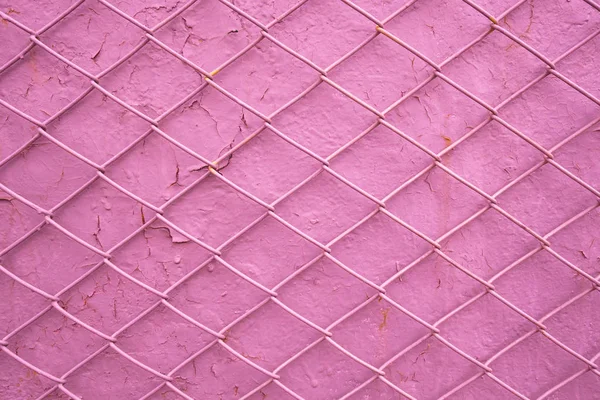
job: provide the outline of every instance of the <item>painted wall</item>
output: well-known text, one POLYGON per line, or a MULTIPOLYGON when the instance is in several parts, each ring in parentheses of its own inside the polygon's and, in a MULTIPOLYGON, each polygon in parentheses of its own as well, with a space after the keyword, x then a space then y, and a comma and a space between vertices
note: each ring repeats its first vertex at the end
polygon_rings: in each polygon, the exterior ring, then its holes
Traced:
POLYGON ((600 399, 600 375, 594 370, 600 350, 600 295, 593 285, 600 273, 600 123, 600 8, 583 0, 480 0, 473 6, 461 0, 417 0, 390 19, 406 3, 402 0, 355 0, 356 9, 340 0, 308 0, 279 23, 270 22, 294 7, 295 0, 231 0, 232 8, 217 0, 199 0, 183 11, 188 2, 168 0, 113 0, 109 3, 90 0, 0 0, 0 236, 0 399, 30 399, 208 399, 336 399, 350 393, 352 399, 426 399, 509 399, 513 398, 600 399))

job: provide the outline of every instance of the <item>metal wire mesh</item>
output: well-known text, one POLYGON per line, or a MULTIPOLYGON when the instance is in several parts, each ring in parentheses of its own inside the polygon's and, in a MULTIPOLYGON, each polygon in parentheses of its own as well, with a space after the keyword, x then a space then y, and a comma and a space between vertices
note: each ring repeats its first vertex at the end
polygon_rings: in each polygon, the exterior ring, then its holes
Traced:
MULTIPOLYGON (((55 112, 50 112, 45 119, 31 112, 24 111, 6 98, 0 98, 0 105, 8 112, 35 126, 35 134, 27 140, 15 139, 16 146, 0 162, 0 171, 41 142, 49 143, 94 170, 93 177, 48 206, 30 199, 5 181, 0 183, 0 189, 11 204, 19 203, 37 212, 25 234, 12 238, 0 253, 2 259, 1 272, 11 282, 21 285, 36 296, 28 315, 19 310, 20 316, 14 320, 5 320, 7 332, 0 342, 4 362, 17 362, 12 364, 32 372, 30 379, 36 379, 36 386, 29 379, 18 383, 5 381, 4 398, 17 398, 18 393, 24 393, 21 398, 102 398, 94 380, 89 378, 98 372, 90 366, 99 358, 111 353, 114 366, 123 360, 151 377, 142 378, 121 367, 109 367, 116 376, 144 380, 146 389, 114 398, 131 398, 148 399, 160 395, 186 399, 203 398, 265 398, 269 392, 275 398, 289 397, 298 399, 323 398, 386 398, 466 398, 467 394, 480 398, 471 391, 485 379, 487 398, 549 398, 576 381, 600 375, 596 362, 600 353, 589 355, 553 333, 548 322, 565 310, 578 305, 595 294, 600 284, 600 274, 580 265, 590 257, 582 249, 583 260, 575 261, 553 241, 562 232, 595 214, 600 196, 598 189, 577 171, 561 162, 556 156, 573 141, 590 132, 600 120, 598 116, 572 129, 568 135, 549 143, 543 136, 536 139, 503 116, 503 111, 528 93, 532 93, 540 82, 552 79, 589 100, 593 107, 600 106, 600 99, 577 83, 578 78, 561 71, 561 63, 571 55, 579 52, 600 33, 599 27, 556 57, 547 56, 513 32, 506 18, 528 1, 521 0, 499 12, 487 11, 499 5, 484 7, 470 0, 463 0, 462 4, 475 14, 484 28, 479 34, 469 26, 464 26, 465 42, 460 48, 440 50, 440 54, 428 54, 409 44, 410 36, 404 39, 389 28, 392 22, 413 11, 421 2, 413 0, 399 6, 383 19, 366 10, 374 7, 360 6, 348 0, 335 2, 347 12, 352 12, 369 33, 360 43, 333 60, 326 60, 325 55, 305 54, 292 45, 293 40, 286 40, 286 26, 276 32, 276 28, 303 10, 317 6, 313 0, 300 1, 266 24, 249 12, 247 4, 237 5, 232 1, 218 0, 219 5, 226 7, 252 29, 257 29, 258 37, 232 55, 225 55, 222 64, 211 71, 201 67, 158 35, 166 30, 171 22, 181 18, 185 21, 186 13, 196 10, 205 11, 209 17, 213 10, 207 2, 195 0, 173 6, 166 17, 150 26, 107 0, 98 0, 105 11, 120 16, 125 23, 143 31, 143 38, 117 60, 99 72, 89 72, 98 67, 88 60, 78 62, 65 54, 46 40, 47 33, 89 5, 83 0, 79 0, 64 9, 39 29, 30 28, 17 12, 0 12, 3 22, 29 39, 27 45, 0 68, 0 86, 10 72, 19 68, 27 54, 36 51, 49 55, 88 80, 86 89, 74 95, 55 112), (316 77, 290 100, 271 112, 261 112, 253 102, 242 100, 244 93, 235 88, 229 89, 218 78, 226 70, 248 62, 243 58, 258 46, 267 44, 275 49, 279 57, 294 57, 296 62, 304 63, 316 77), (169 55, 177 62, 201 76, 203 82, 193 89, 181 94, 179 103, 165 105, 160 112, 145 104, 119 97, 106 83, 118 69, 149 48, 169 55), (139 117, 145 124, 144 133, 134 138, 109 157, 87 156, 76 150, 77 146, 60 139, 49 127, 71 114, 93 95, 100 93, 105 102, 112 102, 127 113, 139 117), (256 129, 236 144, 234 140, 214 158, 207 149, 206 154, 179 140, 162 123, 209 90, 228 101, 240 110, 245 127, 256 125, 256 129), (472 113, 482 117, 465 134, 452 137, 442 136, 446 144, 441 150, 432 150, 437 146, 411 132, 399 129, 392 113, 423 90, 435 83, 443 83, 447 89, 460 94, 464 100, 479 111, 472 113), (160 138, 193 158, 197 164, 194 171, 199 176, 187 185, 179 184, 179 165, 173 185, 180 189, 167 199, 141 197, 120 183, 116 165, 142 143, 146 143, 152 137, 160 138), (282 115, 316 91, 325 88, 348 100, 368 115, 369 125, 341 144, 332 141, 324 145, 300 140, 289 132, 290 125, 280 121, 282 115), (542 65, 531 77, 516 79, 518 86, 504 82, 503 91, 506 95, 493 101, 495 94, 469 89, 469 82, 460 83, 453 76, 453 65, 469 57, 468 53, 485 41, 491 34, 509 41, 510 45, 520 49, 542 65), (341 158, 361 141, 379 134, 382 129, 392 133, 425 160, 399 183, 385 189, 367 190, 373 175, 347 176, 336 167, 335 161, 341 158), (402 50, 405 58, 411 60, 413 71, 417 63, 419 79, 404 90, 397 90, 397 96, 387 104, 359 95, 360 87, 345 89, 353 84, 342 84, 334 73, 350 64, 357 75, 355 80, 368 79, 370 71, 353 66, 352 56, 383 40, 386 46, 393 45, 402 50), (140 289, 152 299, 117 328, 107 330, 90 323, 76 311, 69 310, 69 293, 82 287, 88 278, 99 271, 108 271, 131 288, 140 289), (92 252, 94 256, 85 259, 94 261, 69 282, 52 291, 35 284, 30 271, 16 271, 11 262, 18 256, 13 256, 23 244, 36 240, 36 235, 53 228, 69 239, 66 246, 92 252), (127 252, 130 245, 142 236, 148 241, 147 232, 153 229, 166 229, 171 237, 180 235, 176 241, 192 243, 201 253, 203 260, 173 281, 149 282, 127 268, 120 266, 115 255, 122 251, 127 252), (461 166, 451 162, 449 157, 460 149, 467 148, 469 140, 492 125, 503 130, 535 153, 529 168, 493 187, 484 183, 492 178, 484 170, 482 177, 474 175, 461 166), (234 244, 241 241, 249 231, 269 223, 300 241, 317 254, 292 271, 280 272, 278 277, 267 276, 261 281, 260 273, 235 264, 245 262, 243 257, 226 256, 226 252, 234 244), (335 320, 323 322, 299 310, 300 305, 280 294, 285 288, 300 280, 300 275, 325 263, 352 276, 361 291, 351 291, 357 302, 348 310, 343 310, 335 320), (241 174, 228 167, 235 164, 238 152, 245 151, 268 134, 272 135, 281 145, 290 146, 309 161, 308 173, 277 197, 248 182, 252 182, 252 172, 241 174), (20 352, 16 339, 20 334, 52 313, 57 313, 67 321, 91 334, 94 342, 86 347, 89 351, 84 354, 77 354, 77 362, 62 352, 57 356, 72 363, 58 374, 54 369, 37 365, 20 352), (508 286, 497 283, 536 257, 544 257, 545 263, 558 262, 564 270, 574 272, 583 290, 572 291, 551 309, 541 313, 527 311, 529 304, 515 301, 508 286), (361 218, 348 221, 341 231, 328 237, 310 232, 311 221, 307 224, 294 217, 293 211, 286 203, 288 199, 313 190, 316 180, 324 181, 335 192, 350 189, 368 205, 359 209, 364 214, 361 218), (295 345, 292 355, 285 354, 275 365, 248 354, 239 338, 232 341, 230 336, 235 327, 254 317, 265 318, 261 310, 269 308, 297 319, 311 332, 303 337, 311 339, 295 345), (517 227, 524 233, 526 245, 517 258, 507 259, 501 257, 502 249, 498 249, 499 263, 490 274, 473 267, 468 259, 459 259, 453 254, 451 239, 466 232, 475 222, 491 216, 511 227, 502 227, 494 234, 517 227), (127 332, 149 318, 162 309, 156 323, 168 326, 171 319, 179 317, 179 323, 185 323, 203 339, 194 348, 186 349, 186 355, 168 369, 160 369, 138 354, 134 356, 127 349, 127 332), (433 261, 444 264, 459 279, 467 280, 473 287, 457 303, 444 310, 438 309, 431 315, 420 315, 411 301, 391 288, 415 269, 433 261), (460 208, 464 214, 453 226, 438 231, 418 229, 419 222, 402 211, 402 207, 412 210, 406 203, 400 203, 400 207, 389 207, 402 193, 419 184, 431 185, 432 174, 450 179, 460 202, 468 203, 467 197, 475 198, 469 207, 460 208), (136 203, 138 224, 116 222, 124 215, 118 215, 108 225, 116 226, 123 234, 121 239, 109 245, 99 240, 101 221, 98 215, 95 242, 61 221, 64 213, 76 214, 79 206, 92 200, 85 194, 100 182, 106 190, 115 190, 136 203), (584 202, 573 202, 579 209, 568 208, 569 215, 556 221, 542 221, 543 214, 528 214, 520 218, 503 200, 516 187, 527 184, 528 179, 539 173, 551 174, 551 179, 566 181, 587 193, 584 202), (386 270, 374 273, 364 266, 353 265, 348 246, 342 247, 341 243, 375 222, 395 225, 405 235, 411 238, 408 246, 412 248, 414 255, 410 261, 396 262, 396 272, 391 274, 386 270), (204 290, 195 280, 202 271, 217 269, 231 272, 239 280, 254 287, 256 293, 245 298, 239 286, 232 285, 229 292, 221 295, 241 304, 238 312, 221 318, 222 326, 201 318, 203 314, 193 313, 172 300, 173 294, 185 286, 197 291, 204 290), (506 323, 515 317, 525 324, 523 329, 515 329, 510 341, 483 355, 467 350, 469 345, 447 333, 446 326, 461 315, 469 315, 470 306, 492 302, 498 307, 496 322, 506 323), (189 213, 181 203, 189 193, 208 183, 246 200, 235 210, 228 210, 233 217, 209 220, 209 225, 231 222, 233 231, 226 237, 214 237, 207 231, 201 234, 189 231, 196 221, 190 214, 191 223, 168 212, 179 208, 184 216, 189 213), (494 366, 514 351, 523 351, 534 339, 541 343, 541 351, 550 352, 549 348, 560 349, 569 360, 577 362, 573 368, 556 375, 552 381, 536 382, 533 387, 520 385, 517 379, 504 370, 499 374, 494 366), (350 348, 344 342, 345 333, 352 330, 343 324, 363 313, 374 315, 373 307, 379 307, 385 326, 390 310, 404 317, 395 331, 403 340, 395 339, 393 356, 372 357, 366 349, 350 348), (200 391, 195 392, 182 371, 192 368, 196 371, 196 362, 213 357, 231 360, 245 364, 253 372, 245 372, 251 378, 243 384, 236 385, 228 391, 215 394, 211 389, 209 381, 199 382, 200 391), (309 359, 310 352, 325 346, 339 357, 341 365, 353 365, 347 369, 322 370, 314 366, 316 376, 333 375, 337 384, 335 389, 328 392, 310 392, 308 387, 319 388, 318 378, 305 387, 299 383, 300 371, 289 372, 303 359, 309 359), (413 364, 430 356, 428 364, 445 370, 444 359, 453 364, 462 363, 467 366, 456 376, 448 372, 446 377, 437 382, 432 378, 419 381, 415 375, 396 372, 403 363, 413 364), (249 307, 243 302, 249 298, 257 301, 249 307), (459 362, 449 355, 448 351, 461 357, 459 362), (87 370, 83 378, 73 378, 87 370), (359 368, 360 373, 354 373, 351 368, 359 368), (216 349, 220 349, 217 355, 210 355, 216 349), (6 389, 15 384, 19 389, 6 389)), ((337 290, 332 276, 333 272, 317 269, 324 286, 331 290, 337 290)), ((591 0, 587 0, 578 6, 585 7, 595 16, 600 15, 600 6, 591 0)), ((267 149, 261 148, 255 153, 254 164, 265 163, 267 149)), ((358 234, 366 243, 381 240, 368 234, 370 228, 366 228, 367 234, 358 234)), ((586 242, 597 237, 597 229, 584 232, 586 242)), ((286 176, 297 173, 292 168, 275 173, 286 176)), ((335 35, 346 35, 346 26, 342 24, 335 35)), ((114 315, 118 315, 116 301, 103 306, 109 309, 114 305, 114 315)), ((492 342, 496 339, 491 332, 483 333, 492 342)), ((598 395, 588 392, 580 398, 592 398, 598 395)), ((214 371, 214 363, 210 370, 217 380, 221 374, 214 371)), ((475 325, 485 323, 477 319, 482 316, 475 313, 475 325)), ((495 143, 487 143, 483 143, 493 152, 495 143)), ((146 331, 147 336, 160 335, 155 331, 146 331)), ((366 342, 376 340, 371 336, 360 339, 366 342)), ((291 119, 304 117, 291 112, 291 119)), ((85 301, 94 296, 95 292, 90 292, 85 301)), ((321 207, 320 202, 306 207, 321 207)), ((415 210, 428 204, 416 204, 415 210)), ((110 229, 103 220, 102 229, 110 229)), ((434 218, 441 218, 439 214, 432 212, 434 218)), ((573 336, 586 335, 585 330, 573 336)), ((489 155, 492 164, 498 161, 489 155)), ((435 376, 439 377, 445 373, 438 371, 435 376)), ((75 336, 71 340, 75 342, 81 339, 75 336)), ((177 337, 163 340, 177 341, 177 337)), ((328 298, 322 302, 336 301, 328 298)), ((599 115, 594 107, 593 115, 599 115)), ((433 192, 433 198, 440 195, 433 192)), ((150 79, 162 79, 155 76, 150 79)))

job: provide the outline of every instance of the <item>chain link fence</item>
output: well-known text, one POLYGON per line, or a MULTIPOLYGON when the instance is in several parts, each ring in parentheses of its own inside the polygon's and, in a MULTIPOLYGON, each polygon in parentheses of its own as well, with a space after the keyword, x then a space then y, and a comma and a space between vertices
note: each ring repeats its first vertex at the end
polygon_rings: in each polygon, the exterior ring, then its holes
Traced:
POLYGON ((0 339, 1 398, 6 399, 482 399, 600 399, 598 296, 600 282, 599 165, 600 88, 597 74, 600 6, 593 1, 392 1, 308 0, 300 1, 198 0, 157 3, 81 0, 1 3, 2 57, 0 71, 0 272, 3 295, 0 339))

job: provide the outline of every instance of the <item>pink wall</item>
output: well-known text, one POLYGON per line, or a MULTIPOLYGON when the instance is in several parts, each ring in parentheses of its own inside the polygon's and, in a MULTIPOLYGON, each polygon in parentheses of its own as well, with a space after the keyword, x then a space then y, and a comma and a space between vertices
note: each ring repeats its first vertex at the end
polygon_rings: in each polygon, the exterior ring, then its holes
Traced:
POLYGON ((362 0, 308 0, 277 24, 273 20, 295 6, 297 0, 154 0, 0 0, 0 399, 340 399, 515 399, 600 399, 600 295, 593 285, 600 283, 600 73, 600 5, 589 0, 417 0, 362 0))

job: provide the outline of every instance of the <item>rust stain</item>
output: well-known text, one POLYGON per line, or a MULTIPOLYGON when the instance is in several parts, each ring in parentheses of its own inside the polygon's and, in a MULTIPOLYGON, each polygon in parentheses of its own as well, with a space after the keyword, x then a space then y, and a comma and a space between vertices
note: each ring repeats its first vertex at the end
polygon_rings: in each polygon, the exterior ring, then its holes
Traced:
POLYGON ((31 78, 34 83, 42 83, 41 78, 39 74, 36 57, 36 53, 32 51, 27 59, 27 62, 32 72, 32 78, 31 78))
MULTIPOLYGON (((448 224, 450 219, 451 197, 452 185, 454 178, 444 171, 438 169, 434 172, 438 172, 442 175, 441 180, 441 190, 440 197, 441 201, 440 210, 440 218, 438 218, 438 225, 443 233, 449 229, 448 224)), ((452 151, 449 151, 444 157, 443 163, 448 167, 451 167, 452 155, 452 151)), ((444 134, 440 135, 445 142, 446 148, 452 144, 452 139, 444 134)))
POLYGON ((246 353, 242 353, 243 356, 249 359, 256 360, 263 360, 262 356, 259 355, 257 356, 246 353))
POLYGON ((391 308, 385 308, 387 309, 383 309, 380 311, 382 315, 383 319, 381 324, 379 325, 379 329, 380 331, 386 328, 387 324, 388 316, 390 309, 391 308))
POLYGON ((445 147, 449 147, 452 143, 452 139, 449 137, 445 135, 441 135, 441 136, 445 143, 445 147))

